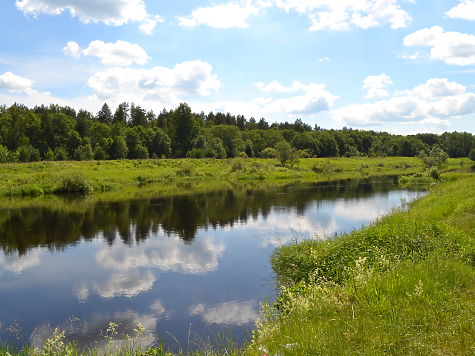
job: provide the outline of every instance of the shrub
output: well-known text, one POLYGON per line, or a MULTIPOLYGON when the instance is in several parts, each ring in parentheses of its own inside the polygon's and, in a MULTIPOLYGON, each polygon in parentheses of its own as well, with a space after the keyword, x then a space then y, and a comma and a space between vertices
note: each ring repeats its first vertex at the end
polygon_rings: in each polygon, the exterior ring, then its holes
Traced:
POLYGON ((90 194, 93 190, 91 184, 87 180, 83 174, 77 173, 71 173, 61 177, 59 185, 54 189, 54 193, 61 194, 90 194))
POLYGON ((231 168, 231 172, 242 171, 244 168, 244 164, 243 160, 238 158, 239 159, 233 159, 232 162, 231 168))
POLYGON ((277 153, 275 149, 269 147, 261 151, 260 156, 260 157, 265 158, 275 158, 277 157, 277 153))
POLYGON ((40 152, 35 148, 30 145, 24 145, 20 147, 19 147, 17 151, 19 161, 22 162, 32 162, 39 161, 40 159, 40 152))
POLYGON ((197 148, 193 148, 193 149, 187 152, 187 158, 199 159, 204 158, 206 157, 206 153, 204 149, 197 148))
POLYGON ((9 153, 8 149, 2 145, 0 145, 0 163, 6 163, 8 161, 9 153))
POLYGON ((149 154, 148 150, 145 146, 141 145, 137 145, 135 149, 135 158, 140 159, 145 159, 149 158, 149 154))
POLYGON ((469 153, 469 158, 473 161, 475 161, 475 148, 473 149, 471 149, 469 153))
POLYGON ((55 159, 55 160, 60 161, 68 160, 69 158, 68 154, 65 148, 63 147, 56 147, 54 151, 55 159))
POLYGON ((100 146, 97 146, 94 152, 94 159, 97 160, 106 160, 107 158, 107 154, 104 149, 100 146))
POLYGON ((240 158, 244 158, 242 159, 248 158, 248 155, 244 152, 240 152, 237 157, 240 158))
POLYGON ((437 168, 432 168, 430 172, 430 176, 435 180, 439 180, 440 178, 440 174, 439 170, 435 169, 437 168))

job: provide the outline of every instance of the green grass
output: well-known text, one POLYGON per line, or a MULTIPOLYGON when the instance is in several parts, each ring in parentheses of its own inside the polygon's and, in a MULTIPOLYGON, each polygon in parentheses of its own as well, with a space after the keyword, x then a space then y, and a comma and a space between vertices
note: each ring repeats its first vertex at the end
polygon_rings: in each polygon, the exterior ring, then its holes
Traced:
MULTIPOLYGON (((442 182, 432 188, 427 196, 409 205, 409 210, 399 210, 368 227, 327 241, 318 239, 279 248, 271 260, 283 287, 276 305, 263 305, 261 315, 249 344, 240 349, 232 346, 217 350, 210 346, 198 351, 196 355, 466 355, 475 355, 475 177, 474 173, 443 173, 442 182)), ((187 160, 167 161, 169 173, 181 166, 183 179, 196 179, 207 171, 213 178, 231 176, 224 184, 235 184, 241 180, 246 184, 253 184, 255 169, 261 169, 260 165, 270 165, 263 181, 272 184, 282 175, 300 174, 303 181, 312 175, 313 180, 324 179, 326 174, 318 166, 331 164, 336 174, 358 175, 363 162, 369 168, 361 168, 372 174, 380 168, 394 174, 404 168, 392 166, 402 164, 399 159, 387 159, 381 168, 381 159, 350 160, 302 160, 297 170, 288 170, 277 166, 270 161, 245 160, 244 164, 237 163, 233 173, 233 161, 191 161, 187 160)), ((166 355, 164 348, 156 348, 144 353, 131 349, 108 354, 112 355, 166 355)), ((35 355, 30 349, 15 351, 0 346, 0 354, 4 355, 8 351, 15 356, 35 355)), ((100 355, 97 349, 82 353, 74 348, 71 355, 92 356, 100 355)), ((195 184, 207 190, 211 185, 198 178, 195 184)), ((85 168, 93 167, 93 163, 88 163, 82 172, 87 178, 92 179, 85 168)), ((128 172, 132 178, 142 169, 138 166, 133 174, 128 172)), ((143 182, 145 191, 154 184, 143 182)), ((452 168, 458 167, 460 161, 452 161, 452 168)))
MULTIPOLYGON (((29 163, 0 164, 0 207, 9 207, 16 203, 21 205, 27 197, 26 205, 37 202, 53 195, 71 192, 85 194, 90 193, 94 196, 112 200, 127 199, 141 194, 153 192, 158 195, 171 195, 220 189, 231 185, 282 184, 293 181, 312 182, 382 175, 415 173, 423 168, 421 162, 417 158, 395 157, 386 158, 355 158, 303 159, 292 169, 280 166, 276 159, 230 159, 226 160, 206 159, 90 161, 45 162, 29 163)), ((468 165, 468 159, 451 159, 448 169, 459 169, 463 163, 468 165)))
POLYGON ((271 260, 283 286, 277 305, 278 309, 268 307, 248 349, 249 354, 258 352, 259 347, 272 354, 292 355, 475 355, 475 175, 447 174, 448 181, 438 186, 426 197, 412 204, 409 211, 399 211, 364 229, 350 233, 329 241, 308 241, 278 249, 271 260))

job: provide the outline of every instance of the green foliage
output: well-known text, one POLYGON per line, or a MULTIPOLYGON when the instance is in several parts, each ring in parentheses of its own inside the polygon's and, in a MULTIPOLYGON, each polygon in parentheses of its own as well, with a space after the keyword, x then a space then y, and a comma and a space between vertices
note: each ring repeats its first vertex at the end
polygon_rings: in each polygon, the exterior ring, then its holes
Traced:
POLYGON ((54 151, 55 160, 60 161, 68 160, 69 158, 67 151, 64 147, 56 147, 54 151))
POLYGON ((95 150, 94 151, 94 160, 105 160, 108 158, 107 155, 106 151, 100 146, 97 146, 95 150))
POLYGON ((469 153, 469 158, 473 161, 475 161, 475 148, 473 149, 471 149, 469 153))
POLYGON ((44 158, 45 161, 54 161, 55 159, 55 155, 53 151, 49 148, 48 147, 48 151, 45 153, 44 158))
POLYGON ((79 147, 75 149, 73 156, 74 159, 80 161, 86 161, 91 160, 94 158, 94 154, 90 143, 87 143, 87 144, 79 146, 79 147))
POLYGON ((290 144, 285 141, 282 141, 277 144, 275 149, 277 154, 277 157, 283 167, 288 165, 291 167, 293 166, 297 163, 298 159, 298 155, 295 149, 292 148, 290 144))
POLYGON ((92 193, 93 189, 92 186, 85 177, 85 176, 79 173, 71 173, 61 177, 58 186, 53 190, 57 194, 80 194, 84 195, 87 194, 92 193))
POLYGON ((270 148, 270 147, 265 149, 260 153, 260 157, 269 159, 270 158, 277 158, 277 152, 274 148, 270 148))
POLYGON ((147 148, 142 145, 138 145, 135 149, 135 158, 140 159, 146 159, 149 157, 149 153, 147 149, 147 148))
POLYGON ((430 168, 436 167, 440 170, 447 162, 449 157, 448 154, 439 147, 438 146, 434 146, 429 153, 429 154, 424 153, 426 152, 421 152, 418 157, 425 164, 427 168, 432 169, 430 168))
POLYGON ((18 148, 17 152, 18 158, 20 162, 33 162, 40 161, 40 158, 41 159, 39 150, 35 148, 30 145, 23 145, 18 148))
POLYGON ((116 136, 114 139, 110 149, 110 157, 113 159, 122 159, 126 158, 128 153, 128 149, 127 144, 123 136, 116 136))
POLYGON ((9 155, 9 151, 8 150, 5 146, 1 145, 0 146, 0 163, 4 163, 8 162, 9 155))

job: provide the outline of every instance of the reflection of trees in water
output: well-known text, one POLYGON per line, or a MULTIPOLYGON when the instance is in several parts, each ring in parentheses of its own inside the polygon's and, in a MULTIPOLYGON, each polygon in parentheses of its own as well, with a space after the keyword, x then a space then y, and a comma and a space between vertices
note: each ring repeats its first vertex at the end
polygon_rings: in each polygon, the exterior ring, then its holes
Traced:
POLYGON ((93 205, 86 211, 77 212, 66 209, 36 208, 23 208, 0 211, 0 247, 7 253, 15 251, 23 255, 31 247, 46 246, 51 249, 58 249, 77 242, 81 239, 89 240, 102 235, 111 245, 118 237, 126 244, 143 241, 152 234, 156 234, 160 229, 169 235, 176 234, 186 242, 192 242, 199 228, 232 226, 235 222, 245 222, 251 217, 255 219, 261 214, 265 219, 274 207, 286 207, 296 209, 299 214, 303 214, 311 203, 340 198, 351 199, 367 197, 375 193, 386 193, 394 189, 393 178, 389 177, 378 180, 353 180, 308 184, 293 184, 272 189, 261 190, 257 189, 230 190, 184 196, 135 200, 108 203, 100 202, 93 205))

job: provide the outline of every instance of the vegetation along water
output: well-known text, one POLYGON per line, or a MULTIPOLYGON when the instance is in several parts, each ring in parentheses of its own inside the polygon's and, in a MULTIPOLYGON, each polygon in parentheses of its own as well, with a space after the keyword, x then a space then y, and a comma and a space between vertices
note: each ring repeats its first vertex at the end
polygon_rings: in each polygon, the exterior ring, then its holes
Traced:
POLYGON ((0 109, 0 160, 0 257, 3 305, 16 305, 22 308, 2 308, 1 338, 8 343, 0 346, 1 355, 165 355, 168 351, 176 353, 255 355, 313 355, 360 354, 469 355, 475 353, 475 176, 469 172, 475 146, 473 135, 465 133, 425 134, 403 136, 347 129, 326 131, 300 122, 270 125, 263 119, 259 121, 221 114, 193 114, 187 105, 155 115, 135 106, 121 104, 113 115, 106 103, 97 115, 60 106, 28 108, 18 105, 0 109), (410 200, 421 195, 411 187, 422 185, 429 193, 382 218, 402 198, 410 200), (265 269, 270 259, 279 291, 274 295, 271 271, 265 269), (255 292, 272 298, 257 310, 260 300, 255 292), (37 303, 56 307, 42 310, 29 299, 33 294, 37 303), (24 330, 29 330, 27 340, 14 340, 24 330), (404 174, 398 181, 407 188, 395 185, 393 176, 404 174), (91 315, 81 320, 74 315, 91 315), (153 334, 158 328, 164 335, 153 334))

